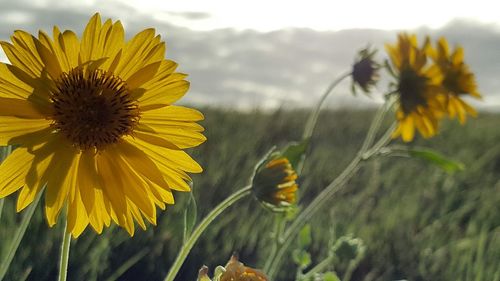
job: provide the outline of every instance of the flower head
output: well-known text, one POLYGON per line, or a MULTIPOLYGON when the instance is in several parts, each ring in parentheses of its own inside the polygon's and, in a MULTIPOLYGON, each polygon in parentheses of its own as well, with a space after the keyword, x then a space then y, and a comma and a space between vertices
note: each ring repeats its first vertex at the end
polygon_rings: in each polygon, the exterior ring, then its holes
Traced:
POLYGON ((90 19, 81 38, 69 30, 62 32, 55 26, 52 37, 41 31, 37 38, 23 31, 13 32, 12 43, 0 42, 11 64, 0 63, 0 145, 18 145, 17 149, 0 165, 0 197, 5 197, 20 189, 16 210, 21 211, 45 188, 45 213, 49 225, 54 226, 63 207, 67 206, 68 231, 77 238, 89 224, 99 233, 113 221, 133 235, 136 222, 141 228, 146 229, 144 218, 152 224, 156 224, 156 207, 163 209, 174 202, 171 190, 190 191, 188 173, 200 173, 202 169, 183 149, 196 146, 205 141, 202 127, 196 123, 204 118, 199 111, 172 104, 184 95, 189 87, 185 74, 175 72, 177 63, 165 59, 165 45, 152 29, 145 29, 126 42, 121 22, 108 20, 102 23, 98 13, 90 19))
POLYGON ((417 47, 417 40, 415 35, 401 34, 398 37, 398 42, 394 45, 386 44, 386 49, 389 55, 392 66, 390 70, 397 79, 395 92, 398 94, 398 108, 396 113, 396 117, 398 121, 398 126, 394 132, 393 137, 401 136, 404 142, 413 141, 415 130, 418 130, 422 136, 426 138, 431 137, 437 133, 438 129, 438 120, 442 114, 442 109, 440 105, 438 95, 442 91, 441 84, 443 78, 439 70, 435 65, 427 66, 427 52, 430 47, 428 38, 421 48, 417 47))
POLYGON ((287 158, 282 156, 271 156, 270 159, 265 160, 257 169, 252 184, 254 193, 258 199, 273 210, 277 211, 281 211, 283 207, 287 207, 296 202, 296 193, 298 189, 298 185, 295 180, 297 179, 297 174, 287 158))
POLYGON ((221 276, 219 281, 269 281, 268 277, 263 273, 255 269, 246 266, 237 259, 239 258, 235 255, 233 255, 228 262, 225 267, 225 272, 221 276))
POLYGON ((358 53, 359 58, 353 65, 351 74, 352 78, 352 90, 354 94, 356 93, 355 88, 356 85, 360 87, 365 93, 369 93, 378 80, 379 76, 378 70, 380 68, 373 58, 376 52, 377 51, 371 51, 368 49, 363 49, 358 53))
POLYGON ((444 78, 442 83, 445 91, 442 96, 443 105, 450 118, 458 117, 461 124, 465 123, 466 115, 476 116, 477 112, 472 107, 462 100, 462 96, 469 95, 476 98, 481 98, 481 96, 477 89, 477 86, 474 75, 469 69, 468 65, 463 62, 464 56, 463 48, 459 46, 451 53, 449 50, 448 43, 445 38, 440 38, 437 43, 436 49, 432 49, 432 58, 443 74, 444 78))

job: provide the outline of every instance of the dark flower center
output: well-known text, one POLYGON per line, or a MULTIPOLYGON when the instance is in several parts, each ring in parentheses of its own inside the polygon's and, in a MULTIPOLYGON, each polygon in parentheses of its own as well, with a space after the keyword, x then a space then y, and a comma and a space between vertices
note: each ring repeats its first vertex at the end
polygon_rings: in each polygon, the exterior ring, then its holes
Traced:
POLYGON ((86 71, 80 68, 75 68, 68 73, 64 73, 56 83, 55 89, 51 94, 51 99, 54 107, 53 126, 77 147, 84 150, 93 148, 99 150, 110 144, 118 142, 122 136, 131 133, 139 118, 139 112, 136 100, 133 100, 124 81, 117 77, 100 70, 86 71))
POLYGON ((398 87, 398 91, 400 95, 400 101, 403 111, 407 114, 411 112, 419 105, 426 105, 427 103, 425 96, 426 87, 428 78, 424 76, 420 75, 410 68, 405 68, 400 73, 400 79, 398 87))

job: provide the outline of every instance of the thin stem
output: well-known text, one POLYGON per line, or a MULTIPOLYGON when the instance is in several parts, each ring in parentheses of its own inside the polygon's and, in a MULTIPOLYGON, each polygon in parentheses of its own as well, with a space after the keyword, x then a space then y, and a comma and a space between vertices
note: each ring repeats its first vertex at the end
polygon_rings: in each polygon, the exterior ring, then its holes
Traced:
POLYGON ((344 79, 350 76, 351 72, 350 71, 340 76, 330 84, 321 97, 317 104, 315 108, 311 113, 307 121, 305 129, 303 135, 302 139, 306 139, 311 137, 315 128, 320 111, 321 108, 324 102, 328 96, 337 85, 344 79))
POLYGON ((71 240, 71 233, 67 232, 67 219, 65 219, 65 225, 63 231, 63 238, 61 246, 61 251, 59 269, 58 281, 66 281, 67 277, 68 264, 71 240))
POLYGON ((239 190, 231 195, 212 210, 200 223, 192 233, 189 237, 186 242, 182 247, 177 257, 164 280, 165 281, 173 281, 186 258, 192 248, 198 239, 204 231, 210 224, 220 214, 226 209, 232 205, 236 202, 245 197, 251 193, 251 186, 249 185, 239 190))
POLYGON ((149 253, 149 249, 146 248, 141 251, 137 253, 120 266, 110 277, 105 280, 108 281, 114 281, 116 280, 131 267, 135 264, 146 255, 149 253))
POLYGON ((0 280, 3 280, 18 248, 23 237, 25 233, 31 219, 35 211, 41 197, 42 192, 39 192, 34 201, 28 207, 22 219, 21 224, 15 233, 13 239, 10 244, 10 247, 6 255, 3 259, 0 264, 0 280))
MULTIPOLYGON (((376 134, 388 109, 392 106, 393 101, 389 100, 378 110, 368 132, 359 152, 341 174, 324 189, 295 219, 285 233, 283 243, 281 247, 278 251, 271 264, 269 271, 267 272, 272 280, 281 263, 281 260, 292 241, 292 239, 300 230, 303 225, 319 210, 327 203, 334 194, 340 190, 355 173, 359 170, 361 161, 369 159, 365 155, 367 149, 373 141, 376 134)), ((386 133, 376 144, 385 143, 390 140, 391 134, 386 133)), ((374 156, 374 152, 369 155, 374 156)))
POLYGON ((276 254, 279 247, 280 248, 283 231, 283 214, 275 214, 274 217, 274 239, 272 247, 263 269, 265 273, 266 272, 269 271, 271 265, 272 259, 276 254))
POLYGON ((323 271, 327 268, 332 264, 336 257, 334 255, 330 255, 332 256, 329 256, 318 264, 313 268, 303 275, 301 279, 304 280, 309 280, 317 273, 319 273, 323 271))

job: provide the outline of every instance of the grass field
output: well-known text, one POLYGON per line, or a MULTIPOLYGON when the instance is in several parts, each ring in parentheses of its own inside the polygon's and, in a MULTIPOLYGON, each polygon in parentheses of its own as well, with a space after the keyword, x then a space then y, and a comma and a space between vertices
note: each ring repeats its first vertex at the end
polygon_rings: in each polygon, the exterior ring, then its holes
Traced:
MULTIPOLYGON (((311 248, 313 262, 321 261, 334 232, 337 237, 348 233, 363 240, 367 248, 366 254, 351 278, 356 281, 408 280, 500 281, 500 114, 482 114, 479 118, 469 120, 463 128, 455 122, 445 122, 439 136, 427 141, 419 139, 414 145, 429 146, 456 160, 464 162, 466 170, 451 174, 421 160, 404 158, 380 158, 367 162, 341 193, 311 223, 313 241, 311 248)), ((205 168, 204 174, 194 175, 194 194, 197 200, 199 218, 238 188, 247 185, 254 165, 273 145, 284 145, 287 141, 300 139, 307 115, 305 111, 277 111, 270 113, 256 111, 248 113, 210 109, 204 109, 207 142, 190 152, 205 168)), ((176 204, 160 214, 157 227, 151 227, 146 231, 139 230, 131 239, 124 230, 112 227, 99 236, 88 230, 72 244, 68 280, 162 280, 182 243, 183 213, 189 194, 176 193, 176 204), (130 263, 130 269, 121 266, 130 263)), ((263 209, 255 199, 249 198, 228 209, 204 234, 191 253, 176 280, 182 281, 195 280, 198 268, 205 264, 212 268, 225 263, 233 251, 238 251, 241 260, 254 267, 262 267, 270 248, 271 214, 263 209)), ((373 116, 373 111, 326 111, 321 114, 300 181, 300 205, 306 204, 341 172, 358 150, 373 116)), ((49 229, 43 218, 43 211, 40 207, 36 213, 5 280, 54 280, 57 272, 62 223, 58 223, 54 229, 49 229)), ((22 216, 14 213, 15 197, 6 199, 0 224, 0 253, 4 255, 6 246, 22 216)), ((295 266, 289 261, 282 268, 278 281, 294 280, 295 266)), ((337 264, 334 269, 341 274, 346 269, 344 264, 337 264)))

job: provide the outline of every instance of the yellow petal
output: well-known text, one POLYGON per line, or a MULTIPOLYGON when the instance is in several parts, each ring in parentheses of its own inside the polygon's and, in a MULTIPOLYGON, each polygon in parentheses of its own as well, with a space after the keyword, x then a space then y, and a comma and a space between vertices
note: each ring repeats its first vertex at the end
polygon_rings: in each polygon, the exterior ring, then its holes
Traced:
POLYGON ((0 116, 11 116, 20 118, 35 119, 44 119, 51 114, 51 109, 43 106, 39 104, 35 104, 30 102, 26 100, 20 99, 4 98, 0 97, 0 116))
POLYGON ((401 133, 403 141, 408 142, 412 141, 414 137, 414 133, 415 129, 414 121, 412 116, 407 116, 406 118, 401 121, 401 133))
POLYGON ((157 72, 160 65, 160 62, 156 62, 148 65, 139 70, 128 78, 126 81, 129 90, 133 90, 140 87, 141 86, 153 78, 157 72))
POLYGON ((16 30, 11 38, 12 44, 5 42, 0 42, 1 45, 10 63, 28 74, 33 78, 40 77, 42 71, 44 67, 44 65, 38 53, 34 42, 36 39, 30 34, 24 31, 16 30))
POLYGON ((79 160, 76 149, 66 144, 67 143, 59 143, 59 148, 55 151, 54 156, 42 178, 47 180, 47 185, 45 199, 45 208, 46 216, 49 226, 53 226, 56 222, 61 209, 65 204, 71 189, 76 189, 77 181, 78 162, 79 160))
POLYGON ((86 209, 88 214, 91 214, 94 208, 95 204, 95 191, 98 187, 98 179, 95 160, 93 151, 88 150, 86 151, 82 151, 79 163, 78 172, 78 188, 81 195, 82 201, 86 209))
POLYGON ((26 164, 32 162, 35 156, 33 154, 29 153, 27 148, 20 147, 16 149, 1 163, 0 168, 0 198, 6 197, 21 188, 26 182, 26 177, 31 166, 26 164))
POLYGON ((21 144, 28 139, 22 137, 38 131, 42 131, 50 127, 50 121, 43 119, 26 119, 8 116, 0 116, 0 145, 4 146, 12 144, 21 144))
POLYGON ((126 80, 132 75, 145 66, 149 64, 158 62, 163 60, 165 50, 163 45, 160 41, 159 35, 155 37, 155 29, 146 29, 135 35, 130 41, 126 43, 123 49, 122 59, 115 72, 118 76, 124 80, 126 80))
POLYGON ((67 221, 68 221, 67 230, 74 238, 78 238, 88 225, 89 221, 87 213, 78 189, 75 189, 75 198, 68 204, 68 208, 67 221))
POLYGON ((100 32, 101 26, 101 20, 100 16, 97 12, 89 21, 83 33, 80 48, 80 57, 82 62, 85 63, 92 60, 96 58, 100 58, 97 48, 98 48, 98 40, 100 32))
POLYGON ((138 139, 127 138, 127 141, 136 146, 149 156, 153 161, 162 163, 169 166, 188 172, 194 173, 198 173, 202 172, 201 166, 186 153, 181 150, 174 150, 152 144, 149 143, 137 138, 138 139))
POLYGON ((180 80, 186 77, 184 74, 174 73, 167 77, 160 84, 155 84, 153 88, 140 88, 144 90, 143 95, 138 98, 140 109, 143 111, 159 108, 156 105, 164 106, 169 105, 176 101, 183 96, 188 91, 190 84, 187 80, 180 80))
POLYGON ((203 120, 203 116, 200 112, 193 109, 177 106, 170 106, 144 112, 141 116, 140 124, 137 128, 138 131, 145 132, 153 132, 158 134, 158 136, 165 139, 182 149, 196 146, 204 142, 207 138, 200 132, 204 131, 203 127, 193 121, 198 121, 203 120))
POLYGON ((67 64, 69 68, 75 68, 78 64, 79 55, 80 49, 80 43, 76 34, 72 31, 67 30, 60 34, 57 38, 57 40, 63 53, 66 57, 67 64))

